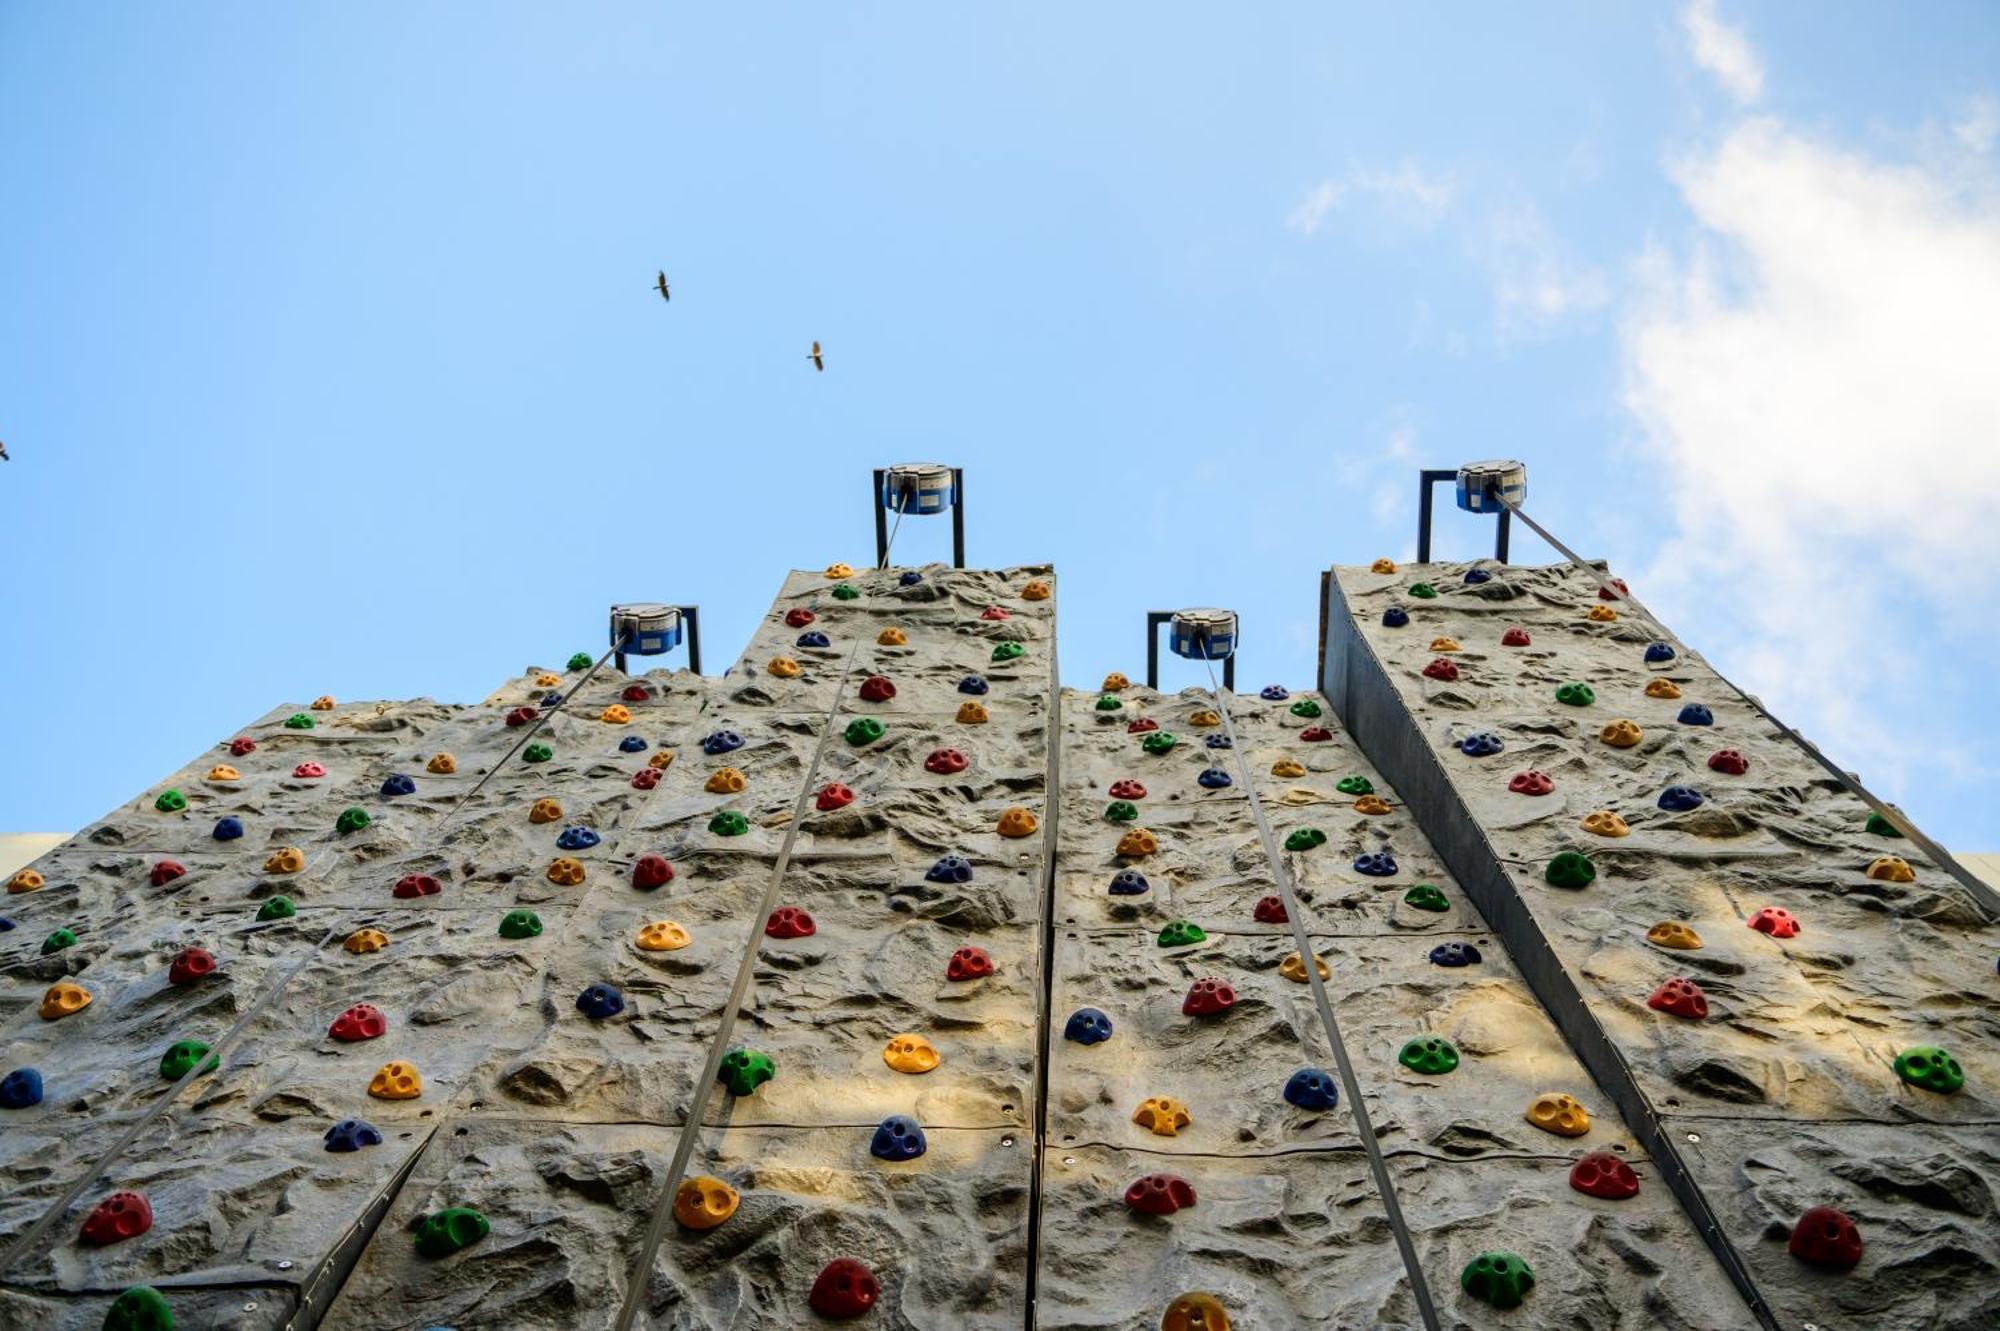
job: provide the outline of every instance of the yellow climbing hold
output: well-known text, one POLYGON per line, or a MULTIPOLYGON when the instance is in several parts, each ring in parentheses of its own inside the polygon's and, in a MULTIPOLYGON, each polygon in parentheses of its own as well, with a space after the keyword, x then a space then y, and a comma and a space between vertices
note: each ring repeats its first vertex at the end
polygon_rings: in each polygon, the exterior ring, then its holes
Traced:
POLYGON ((1158 840, 1154 832, 1141 828, 1131 828, 1123 834, 1116 847, 1116 854, 1125 857, 1142 857, 1154 853, 1158 848, 1158 840))
POLYGON ((381 950, 388 945, 389 939, 385 932, 376 928, 369 927, 360 929, 349 935, 344 942, 343 948, 351 953, 364 954, 381 950))
POLYGON ((551 688, 560 686, 562 682, 560 675, 548 672, 544 672, 535 676, 534 682, 536 686, 544 688, 551 688))
POLYGON ((703 1175, 685 1179, 677 1189, 673 1210, 676 1221, 686 1228, 698 1230, 712 1229, 722 1224, 736 1212, 740 1199, 738 1191, 724 1181, 712 1176, 703 1175))
MULTIPOLYGON (((1279 967, 1279 976, 1297 983, 1306 983, 1308 978, 1300 953, 1294 952, 1285 957, 1279 967)), ((1321 979, 1330 978, 1330 969, 1322 958, 1314 957, 1315 963, 1321 979)))
POLYGON ((1298 778, 1306 775, 1306 769, 1302 763, 1290 758, 1281 758, 1273 764, 1271 771, 1272 775, 1284 778, 1298 778))
POLYGON ((1661 677, 1656 677, 1647 684, 1644 691, 1646 696, 1658 699, 1679 699, 1682 695, 1680 687, 1671 680, 1661 677))
POLYGON ((877 639, 879 645, 899 646, 907 645, 907 635, 901 628, 892 626, 882 630, 877 639))
POLYGON ((1024 585, 1021 594, 1022 599, 1033 602, 1048 599, 1052 594, 1050 586, 1046 581, 1038 580, 1032 580, 1024 585))
POLYGON ((427 764, 427 771, 434 774, 454 774, 457 770, 457 764, 454 756, 447 752, 440 752, 432 757, 427 764))
POLYGON ((1608 605, 1596 605, 1591 607, 1586 616, 1589 621, 1596 622, 1608 622, 1615 621, 1618 617, 1617 612, 1608 605))
POLYGON ((670 766, 674 759, 674 752, 670 750, 659 750, 648 761, 648 767, 657 770, 663 770, 670 766))
POLYGON ((39 1009, 41 1019, 53 1021, 74 1013, 89 1005, 94 997, 80 985, 66 980, 53 985, 44 993, 39 1009))
POLYGON ((1620 748, 1628 748, 1639 744, 1643 738, 1643 731, 1637 723, 1628 719, 1617 719, 1604 726, 1600 732, 1600 740, 1607 745, 1620 748))
POLYGON ((1915 875, 1911 866, 1902 858, 1894 856, 1881 856, 1870 862, 1866 871, 1866 876, 1875 880, 1899 883, 1910 883, 1915 881, 1915 875))
POLYGON ((41 873, 32 868, 24 868, 13 874, 8 883, 8 891, 13 894, 26 893, 41 889, 47 882, 41 873))
POLYGON ((630 722, 631 716, 629 709, 622 704, 611 704, 604 709, 599 718, 601 722, 608 724, 626 724, 630 722))
POLYGON ((311 710, 333 710, 336 706, 336 700, 331 695, 323 695, 311 702, 311 710))
POLYGON ((559 857, 552 861, 546 872, 548 880, 562 886, 572 886, 581 884, 585 877, 585 869, 581 862, 571 857, 559 857))
POLYGON ((1114 671, 1107 674, 1100 688, 1100 692, 1117 692, 1131 687, 1131 682, 1127 676, 1121 672, 1114 671))
POLYGON ((543 798, 535 800, 530 811, 530 821, 537 825, 560 820, 563 816, 563 810, 559 802, 552 798, 543 798))
POLYGON ((1575 1137, 1587 1134, 1590 1129, 1590 1117, 1584 1106, 1570 1095, 1558 1093, 1544 1093, 1536 1097, 1529 1106, 1525 1114, 1527 1121, 1544 1130, 1557 1135, 1575 1137))
POLYGON ((779 656, 772 659, 767 666, 768 674, 778 678, 793 678, 798 676, 801 670, 800 664, 794 659, 783 656, 779 656))
POLYGON ((1002 837, 1023 838, 1033 835, 1038 829, 1039 825, 1035 816, 1025 808, 1014 806, 1003 811, 998 821, 997 830, 1002 837))
POLYGON ((1368 815, 1384 815, 1392 812, 1392 807, 1387 801, 1376 795, 1371 794, 1362 796, 1357 800, 1354 806, 1357 812, 1368 815))
POLYGON ((375 1098, 393 1100, 414 1099, 420 1097, 422 1092, 422 1079, 416 1067, 407 1061, 396 1060, 383 1065, 372 1078, 368 1086, 368 1094, 375 1098))
POLYGON ((1377 574, 1394 574, 1397 570, 1397 565, 1390 559, 1383 557, 1374 560, 1370 566, 1370 571, 1377 574))
POLYGON ((729 794, 741 793, 747 786, 747 777, 738 769, 726 766, 711 774, 704 783, 704 788, 707 792, 729 794))
POLYGON ((1135 1112, 1131 1121, 1159 1136, 1175 1137, 1180 1129, 1191 1124, 1191 1115, 1183 1103, 1170 1097, 1161 1096, 1144 1099, 1135 1112))
POLYGON ((1657 946, 1678 950, 1699 950, 1703 945, 1697 933, 1688 925, 1679 921, 1665 920, 1657 923, 1650 928, 1647 934, 1647 941, 1657 946))
POLYGON ((660 920, 643 925, 637 935, 636 944, 643 951, 665 951, 678 950, 689 945, 691 941, 688 931, 679 923, 669 920, 660 920))
POLYGON ((1446 636, 1442 636, 1433 639, 1430 645, 1429 650, 1435 653, 1452 653, 1462 650, 1459 643, 1453 638, 1446 636))
POLYGON ((885 1063, 895 1071, 915 1075, 926 1073, 941 1065, 941 1056, 931 1042, 919 1033, 900 1033, 891 1037, 884 1049, 883 1056, 885 1063))
POLYGON ((985 724, 989 719, 989 713, 984 705, 974 701, 966 701, 957 709, 956 720, 961 724, 985 724))
POLYGON ((206 776, 206 780, 219 783, 233 782, 241 779, 240 771, 235 767, 224 764, 218 764, 210 769, 206 776))
POLYGON ((1189 718, 1189 726, 1206 728, 1220 725, 1222 720, 1216 711, 1208 709, 1195 711, 1189 718))
POLYGON ((265 872, 277 874, 290 874, 300 872, 305 864, 304 852, 297 847, 283 847, 268 857, 263 866, 265 872))
POLYGON ((827 566, 824 572, 824 576, 830 579, 845 579, 853 576, 855 571, 852 566, 844 562, 836 562, 827 566))
POLYGON ((1629 835, 1630 829, 1628 824, 1619 814, 1606 810, 1597 810, 1586 814, 1580 823, 1583 829, 1595 835, 1611 838, 1617 838, 1629 835))
POLYGON ((1215 1296, 1202 1291, 1192 1291, 1178 1296, 1169 1306, 1162 1318, 1161 1331, 1231 1331, 1231 1324, 1225 1309, 1215 1296))

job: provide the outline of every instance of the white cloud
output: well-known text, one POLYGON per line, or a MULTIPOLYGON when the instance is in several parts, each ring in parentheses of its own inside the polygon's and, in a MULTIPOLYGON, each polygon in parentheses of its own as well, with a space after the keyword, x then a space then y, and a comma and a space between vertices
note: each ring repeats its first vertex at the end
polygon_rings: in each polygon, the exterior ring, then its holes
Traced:
POLYGON ((1985 154, 2000 137, 2000 100, 1989 94, 1981 94, 1970 101, 1962 118, 1952 124, 1952 132, 1958 143, 1971 152, 1978 154, 1985 154))
POLYGON ((1478 230, 1472 248, 1492 277, 1497 323, 1503 337, 1542 332, 1567 317, 1601 308, 1610 300, 1607 282, 1596 268, 1568 257, 1538 210, 1523 202, 1493 210, 1478 230))
POLYGON ((1741 30, 1722 22, 1718 15, 1715 0, 1690 0, 1682 15, 1696 63, 1715 76, 1729 94, 1741 103, 1754 103, 1761 95, 1764 76, 1762 61, 1741 30))
POLYGON ((1363 198, 1402 221, 1425 226, 1434 225, 1449 211, 1455 192, 1452 182, 1432 175, 1413 163, 1406 161, 1392 171, 1358 170, 1338 179, 1329 179, 1318 184, 1287 218, 1287 228, 1309 235, 1318 231, 1330 213, 1351 198, 1363 198))

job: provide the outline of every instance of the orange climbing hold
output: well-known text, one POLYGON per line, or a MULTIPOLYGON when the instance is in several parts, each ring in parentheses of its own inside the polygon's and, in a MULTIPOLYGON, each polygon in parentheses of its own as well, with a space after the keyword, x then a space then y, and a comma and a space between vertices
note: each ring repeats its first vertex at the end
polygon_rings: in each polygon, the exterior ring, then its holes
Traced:
POLYGON ((541 672, 534 677, 534 682, 537 687, 546 688, 558 687, 562 683, 560 675, 549 672, 541 672))
POLYGON ((1587 1134, 1591 1126, 1589 1114, 1583 1105, 1570 1095, 1559 1093, 1545 1093, 1532 1100, 1525 1114, 1527 1121, 1544 1130, 1557 1135, 1575 1137, 1587 1134))
POLYGON ((1608 622, 1615 621, 1618 617, 1617 612, 1609 606, 1600 604, 1591 607, 1587 614, 1587 619, 1593 622, 1608 622))
POLYGON ((295 847, 283 847, 268 857, 263 866, 265 872, 276 874, 291 874, 299 872, 305 867, 305 857, 303 851, 295 847))
POLYGON ((377 928, 368 927, 360 929, 349 935, 342 946, 351 953, 364 954, 381 950, 389 944, 389 938, 385 932, 377 928))
POLYGON ((990 719, 986 706, 974 701, 966 701, 959 706, 955 718, 961 724, 984 724, 990 719))
POLYGON ((407 1061, 396 1060, 383 1065, 372 1078, 367 1089, 369 1095, 378 1099, 397 1100, 420 1098, 422 1091, 422 1080, 417 1068, 407 1061))
POLYGON ((333 710, 337 705, 335 699, 329 695, 323 695, 312 701, 311 709, 320 711, 333 710))
POLYGON ((1035 816, 1025 808, 1015 806, 1004 810, 998 821, 997 830, 1002 837, 1023 838, 1031 836, 1038 830, 1039 824, 1035 816))
POLYGON ((1618 719, 1607 724, 1600 732, 1600 740, 1607 745, 1619 748, 1627 748, 1635 746, 1643 740, 1643 731, 1637 723, 1628 719, 1618 719))
POLYGON ((1394 574, 1397 570, 1397 565, 1390 559, 1383 557, 1374 560, 1370 566, 1370 572, 1378 574, 1394 574))
POLYGON ((892 626, 883 629, 879 635, 877 641, 879 645, 896 646, 907 645, 907 635, 901 628, 892 626))
POLYGON ((1131 687, 1131 682, 1127 676, 1121 672, 1114 671, 1107 674, 1100 688, 1100 692, 1115 692, 1124 690, 1131 687))
POLYGON ((15 873, 8 881, 8 891, 14 895, 38 890, 45 886, 46 880, 41 873, 32 868, 23 868, 15 873))
POLYGON ((674 752, 670 750, 658 750, 648 761, 648 767, 655 770, 663 770, 670 766, 674 759, 674 752))
POLYGON ((1281 758, 1274 763, 1271 769, 1272 775, 1284 778, 1298 778, 1306 775, 1306 769, 1302 763, 1290 758, 1281 758))
POLYGON ((673 1210, 676 1221, 684 1227, 697 1230, 708 1230, 721 1225, 737 1211, 740 1200, 739 1193, 731 1185, 715 1177, 703 1175, 685 1179, 677 1189, 673 1210))
POLYGON ((1158 840, 1154 832, 1141 828, 1131 828, 1123 834, 1116 846, 1116 854, 1125 857, 1143 857, 1153 854, 1158 848, 1158 840))
POLYGON ((542 798, 535 800, 530 810, 530 821, 537 825, 560 820, 563 816, 563 808, 554 798, 542 798))
POLYGON ((853 576, 855 570, 848 563, 836 561, 825 568, 824 576, 830 579, 845 579, 853 576))
POLYGON ((1583 829, 1595 835, 1611 838, 1617 838, 1629 835, 1630 828, 1626 820, 1616 813, 1606 810, 1596 810, 1585 815, 1581 822, 1583 829))
POLYGON ((219 764, 210 769, 206 776, 207 781, 219 783, 233 782, 241 779, 240 771, 231 765, 219 764))
POLYGON ((1357 812, 1368 815, 1384 815, 1392 812, 1392 806, 1380 796, 1370 794, 1359 797, 1354 806, 1357 812))
POLYGON ((627 707, 619 703, 615 703, 606 706, 600 714, 600 721, 607 724, 628 724, 631 719, 631 713, 627 707))
POLYGON ((1899 883, 1910 883, 1915 881, 1915 875, 1911 866, 1902 858, 1894 856, 1881 856, 1870 862, 1866 870, 1866 875, 1869 879, 1899 883))
POLYGON ((62 981, 51 986, 45 993, 40 1003, 39 1014, 42 1019, 53 1021, 80 1011, 93 1001, 93 996, 80 985, 67 981, 62 981))
MULTIPOLYGON (((1281 977, 1296 983, 1306 983, 1309 979, 1300 953, 1294 951, 1282 960, 1278 969, 1281 977)), ((1330 969, 1322 958, 1315 957, 1315 964, 1321 979, 1330 978, 1330 969)))
POLYGON ((884 1062, 894 1070, 905 1074, 919 1075, 933 1070, 941 1064, 941 1056, 929 1040, 920 1034, 902 1033, 891 1037, 883 1052, 884 1062))
POLYGON ((1679 699, 1682 695, 1681 688, 1671 680, 1661 677, 1656 677, 1647 684, 1644 691, 1646 696, 1658 699, 1679 699))
POLYGON ((457 764, 454 756, 446 752, 440 752, 432 757, 427 764, 427 771, 434 774, 454 774, 457 770, 457 764))
POLYGON ((1161 1331, 1231 1331, 1231 1324, 1225 1309, 1216 1296, 1200 1291, 1192 1291, 1178 1296, 1168 1307, 1161 1321, 1161 1331))
POLYGON ((1215 710, 1203 709, 1195 712, 1189 717, 1189 725, 1193 727, 1210 728, 1221 724, 1221 717, 1215 710))
POLYGON ((677 922, 669 920, 653 921, 642 926, 637 935, 636 944, 642 951, 669 951, 683 949, 692 942, 688 931, 677 922))
POLYGON ((1703 945, 1697 933, 1688 925, 1679 921, 1666 920, 1658 922, 1650 928, 1647 934, 1647 941, 1657 946, 1679 950, 1699 950, 1703 945))
POLYGON ((747 787, 747 779, 744 773, 733 767, 723 767, 710 775, 704 783, 704 789, 710 793, 733 794, 743 792, 747 787))
POLYGON ((1045 581, 1037 579, 1030 581, 1024 585, 1021 594, 1022 599, 1033 602, 1048 599, 1052 593, 1050 585, 1045 581))
POLYGON ((1183 1103, 1170 1097, 1161 1096, 1148 1098, 1141 1103, 1133 1115, 1133 1123, 1157 1135, 1169 1137, 1176 1136, 1179 1130, 1191 1124, 1191 1115, 1183 1103))
POLYGON ((773 657, 767 666, 767 670, 770 675, 779 678, 793 678, 798 676, 801 672, 800 664, 794 659, 783 656, 773 657))
POLYGON ((546 873, 547 878, 554 883, 565 886, 573 886, 581 884, 585 878, 585 868, 581 862, 571 857, 557 857, 550 865, 546 873))
POLYGON ((1432 640, 1429 650, 1434 653, 1454 653, 1462 650, 1457 640, 1447 636, 1440 636, 1432 640))

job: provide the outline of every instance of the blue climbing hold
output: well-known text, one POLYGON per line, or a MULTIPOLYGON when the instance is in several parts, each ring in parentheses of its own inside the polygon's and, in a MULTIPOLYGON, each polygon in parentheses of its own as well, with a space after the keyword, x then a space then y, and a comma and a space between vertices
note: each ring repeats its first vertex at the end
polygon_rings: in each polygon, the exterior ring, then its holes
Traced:
POLYGON ((923 1155, 928 1147, 923 1130, 913 1118, 901 1115, 894 1115, 884 1119, 875 1131, 870 1148, 872 1154, 879 1158, 892 1161, 907 1161, 923 1155))
POLYGON ((0 1107, 15 1109, 30 1107, 42 1102, 44 1090, 42 1077, 38 1070, 31 1067, 23 1067, 10 1072, 0 1079, 0 1107))
POLYGON ((224 841, 238 839, 244 835, 244 825, 241 819, 235 816, 225 816, 216 823, 212 834, 214 839, 224 841))
POLYGON ((830 639, 826 633, 819 631, 809 631, 800 635, 796 642, 796 646, 802 648, 830 648, 830 639))
POLYGON ((1700 792, 1692 788, 1683 786, 1671 786, 1662 791, 1657 803, 1661 809, 1674 812, 1688 811, 1700 806, 1705 798, 1700 792))
POLYGON ((1151 885, 1142 873, 1134 869, 1125 869, 1114 874, 1110 881, 1108 892, 1113 895, 1138 895, 1146 893, 1151 885))
POLYGON ((1475 567, 1467 570, 1463 577, 1463 583, 1470 585, 1476 585, 1485 583, 1490 581, 1492 577, 1491 573, 1481 568, 1475 567))
POLYGON ((1669 644, 1663 641, 1654 641, 1647 646, 1644 653, 1644 660, 1648 663, 1659 663, 1674 659, 1676 655, 1674 648, 1669 644))
POLYGON ((585 1016, 594 1020, 606 1019, 624 1010, 624 1003, 621 992, 609 983, 597 983, 589 986, 582 991, 574 1004, 585 1016))
POLYGON ((384 781, 380 793, 385 797, 393 797, 414 794, 416 790, 416 784, 411 776, 401 774, 393 774, 384 781))
POLYGON ((970 881, 973 875, 972 866, 966 858, 956 855, 947 855, 938 859, 925 874, 926 881, 937 883, 964 883, 970 881))
POLYGON ((1204 741, 1207 748, 1218 750, 1231 749, 1233 746, 1228 736, 1221 733, 1215 733, 1207 736, 1204 741))
POLYGON ((983 696, 989 692, 989 684, 983 677, 976 675, 968 675, 961 680, 958 685, 958 691, 963 694, 974 696, 983 696))
POLYGON ((1713 724, 1713 714, 1708 706, 1691 702, 1682 708, 1677 718, 1680 724, 1706 726, 1713 724))
POLYGON ((1381 622, 1385 627, 1396 628, 1407 626, 1410 621, 1407 611, 1401 605, 1392 605, 1384 611, 1381 622))
POLYGON ((619 748, 621 752, 632 753, 644 751, 648 746, 648 742, 642 737, 635 735, 629 735, 620 740, 619 748))
POLYGON ((1354 869, 1361 874, 1378 877, 1394 876, 1399 871, 1395 860, 1390 852, 1383 852, 1365 853, 1357 857, 1353 863, 1354 869))
POLYGON ((600 844, 601 837, 594 829, 580 825, 573 825, 566 828, 557 839, 558 848, 568 851, 587 849, 600 844))
POLYGON ((899 577, 899 586, 912 586, 923 582, 923 576, 920 571, 910 570, 902 573, 899 577))
POLYGON ((1220 768, 1211 767, 1202 771, 1197 778, 1198 784, 1207 789, 1219 789, 1233 785, 1233 780, 1227 772, 1220 768))
POLYGON ((1483 959, 1476 945, 1460 942, 1447 942, 1436 946, 1429 952, 1429 959, 1434 965, 1457 968, 1480 963, 1483 959))
POLYGON ((1315 1110, 1330 1110, 1338 1106, 1338 1087, 1334 1078, 1324 1070, 1308 1066, 1298 1069, 1287 1081, 1283 1093, 1285 1100, 1296 1107, 1315 1110))
POLYGON ((1092 1046, 1110 1038, 1113 1032, 1112 1022, 1108 1016, 1098 1009, 1086 1007, 1072 1013, 1066 1023, 1064 1034, 1066 1039, 1092 1046))
POLYGON ((384 1139, 381 1131, 362 1119, 345 1119, 334 1124, 324 1132, 325 1150, 329 1152, 353 1152, 369 1146, 381 1145, 384 1139))
POLYGON ((9 932, 16 928, 15 922, 9 918, 4 917, 0 917, 0 932, 9 932))
POLYGON ((1266 686, 1260 690, 1260 698, 1269 701, 1282 701, 1289 698, 1289 691, 1281 685, 1274 684, 1266 686))
POLYGON ((745 741, 741 735, 729 730, 720 730, 709 735, 702 742, 702 748, 706 754, 715 755, 731 752, 742 747, 745 741))
POLYGON ((557 708, 563 703, 563 694, 558 691, 550 691, 541 696, 541 706, 547 708, 557 708))
POLYGON ((1458 746, 1465 755, 1477 757, 1489 756, 1502 752, 1505 743, 1495 732, 1483 731, 1470 734, 1460 741, 1458 746))

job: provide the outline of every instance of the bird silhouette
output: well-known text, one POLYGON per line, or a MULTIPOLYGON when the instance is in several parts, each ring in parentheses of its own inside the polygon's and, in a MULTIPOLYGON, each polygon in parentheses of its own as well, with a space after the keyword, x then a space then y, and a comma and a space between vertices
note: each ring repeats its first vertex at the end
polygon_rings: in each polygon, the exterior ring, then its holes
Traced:
POLYGON ((824 371, 824 362, 820 342, 814 339, 808 358, 813 362, 816 371, 824 371))
POLYGON ((670 301, 669 285, 663 270, 658 273, 656 289, 665 301, 670 301))
POLYGON ((11 461, 10 457, 5 448, 4 442, 0 442, 0 461, 11 461))

